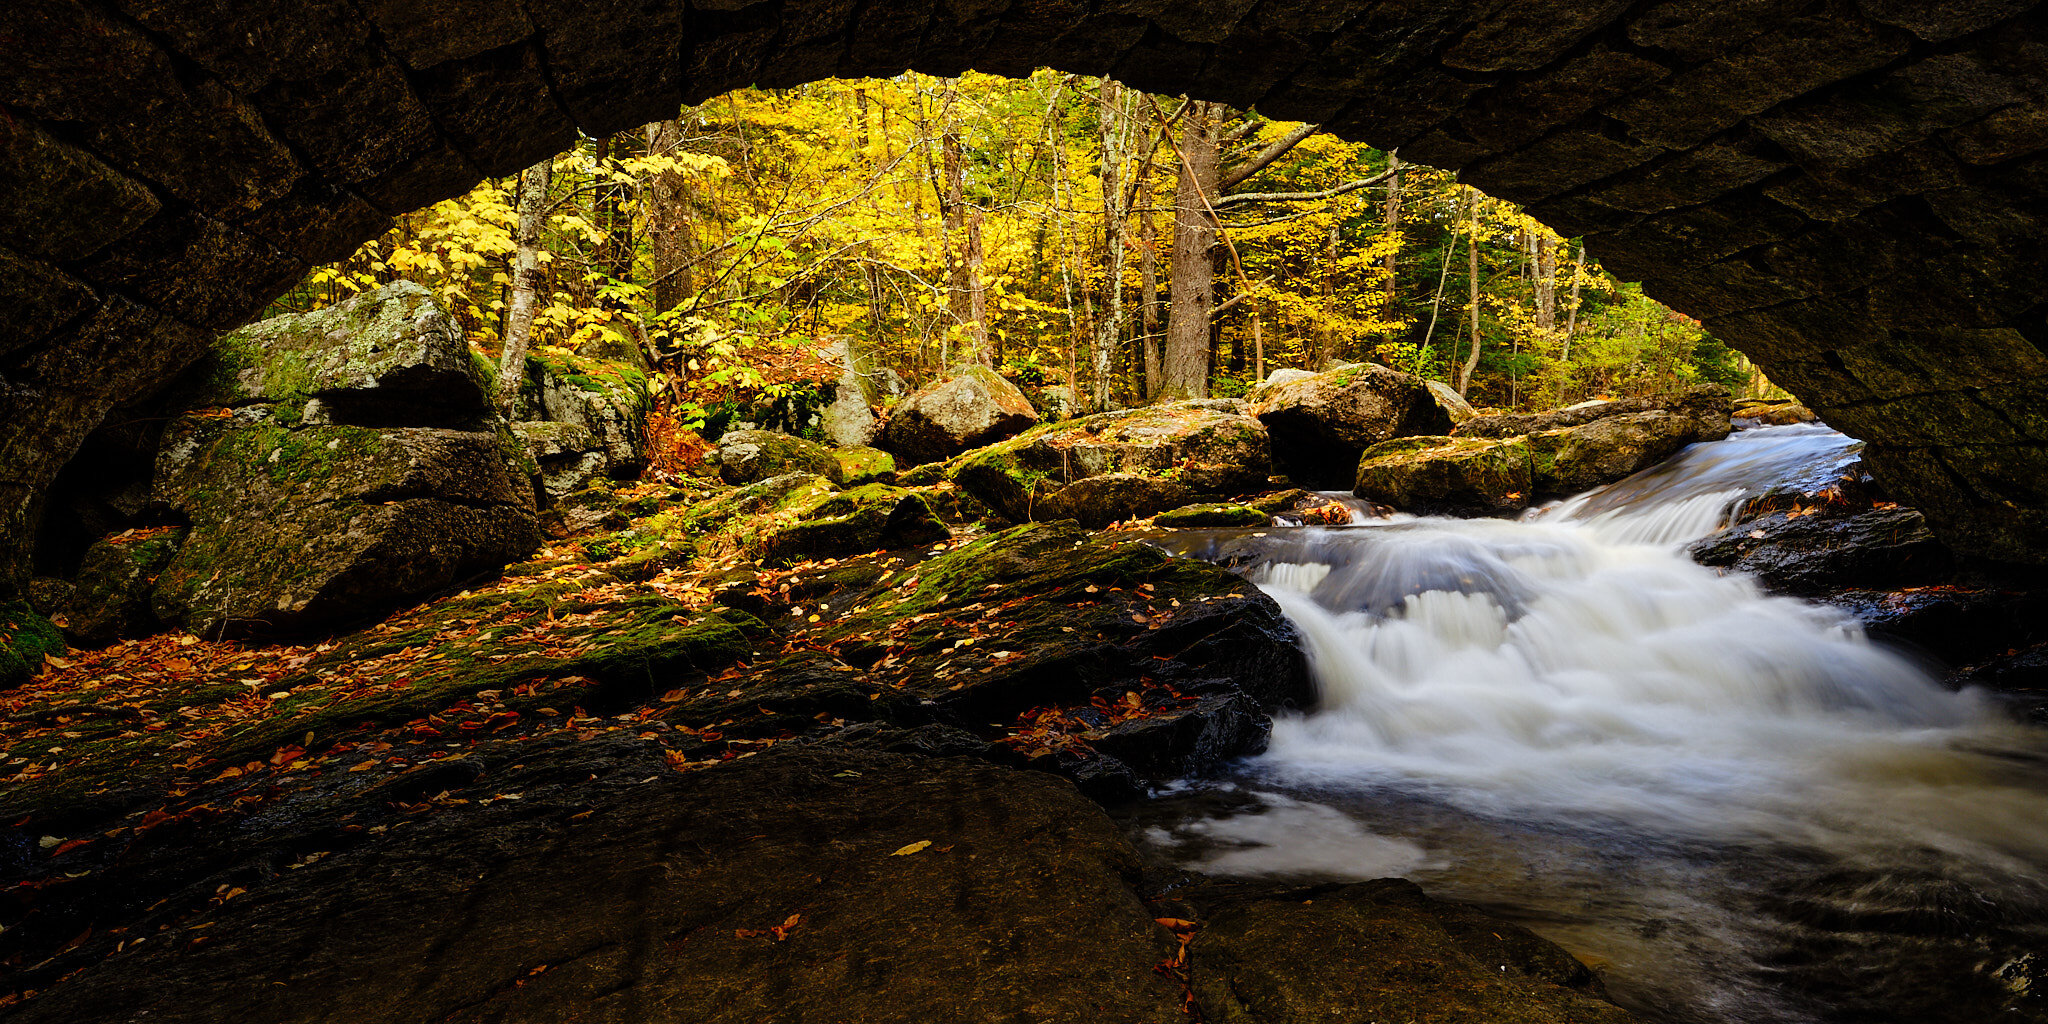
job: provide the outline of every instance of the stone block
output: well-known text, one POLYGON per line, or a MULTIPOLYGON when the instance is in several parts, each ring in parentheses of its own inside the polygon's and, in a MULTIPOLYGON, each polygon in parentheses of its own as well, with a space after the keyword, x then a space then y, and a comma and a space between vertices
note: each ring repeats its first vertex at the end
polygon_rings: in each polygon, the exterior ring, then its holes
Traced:
POLYGON ((1460 178, 1489 193, 1523 203, 1534 203, 1645 164, 1663 152, 1657 147, 1617 138, 1591 128, 1573 126, 1519 150, 1465 169, 1460 178))
POLYGON ((1482 22, 1461 37, 1442 55, 1443 64, 1464 70, 1488 72, 1531 70, 1550 64, 1585 37, 1607 26, 1631 6, 1630 0, 1511 0, 1492 8, 1482 22))
POLYGON ((32 123, 18 118, 0 118, 0 244, 26 255, 73 261, 90 255, 141 226, 159 211, 161 203, 147 187, 117 172, 91 154, 51 138, 32 123))
POLYGON ((0 295, 8 296, 10 301, 0 308, 0 358, 42 341, 98 304, 99 298, 90 287, 39 260, 26 259, 0 248, 0 295))
POLYGON ((471 56, 450 60, 412 76, 417 90, 451 146, 487 177, 506 176, 574 144, 578 130, 558 105, 550 89, 538 52, 531 43, 521 43, 471 56))
POLYGON ((1669 75, 1669 69, 1641 56, 1598 45, 1557 69, 1532 80, 1512 81, 1478 95, 1459 114, 1459 121, 1471 137, 1499 147, 1526 143, 1600 106, 1658 82, 1669 75))
POLYGON ((437 0, 432 4, 421 4, 411 0, 357 0, 356 5, 376 27, 385 45, 410 67, 423 70, 448 61, 472 57, 530 38, 536 32, 520 4, 491 0, 437 0))
MULTIPOLYGON (((562 105, 588 135, 600 137, 631 126, 676 116, 683 99, 683 67, 686 33, 686 4, 681 0, 584 0, 578 3, 528 4, 529 14, 542 35, 549 78, 562 105)), ((735 81, 725 85, 726 90, 748 83, 735 81)))
POLYGON ((1615 184, 1595 191, 1590 198, 1619 209, 1650 213, 1702 204, 1771 176, 1788 165, 1757 154, 1758 146, 1716 142, 1663 160, 1615 184))

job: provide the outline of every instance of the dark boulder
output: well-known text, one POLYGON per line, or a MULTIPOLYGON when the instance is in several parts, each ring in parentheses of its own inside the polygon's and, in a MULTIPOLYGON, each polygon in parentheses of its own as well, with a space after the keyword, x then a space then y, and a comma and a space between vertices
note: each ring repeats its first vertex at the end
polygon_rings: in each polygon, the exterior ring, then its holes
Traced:
POLYGON ((1342 488, 1352 483, 1360 453, 1378 442, 1401 436, 1446 434, 1454 422, 1423 379, 1375 364, 1355 364, 1318 374, 1281 380, 1261 387, 1253 412, 1270 433, 1274 465, 1296 483, 1313 488, 1342 488))
POLYGON ((84 646, 102 646, 118 639, 146 635, 155 631, 159 624, 150 606, 150 595, 158 576, 178 551, 186 531, 175 526, 126 531, 103 539, 87 552, 74 588, 58 621, 69 638, 84 646))
POLYGON ((1951 552, 1932 535, 1918 511, 1893 507, 1840 512, 1795 509, 1767 514, 1695 543, 1689 551, 1698 563, 1754 575, 1773 590, 1802 595, 1819 595, 1842 590, 1905 586, 1932 581, 1955 567, 1951 552))

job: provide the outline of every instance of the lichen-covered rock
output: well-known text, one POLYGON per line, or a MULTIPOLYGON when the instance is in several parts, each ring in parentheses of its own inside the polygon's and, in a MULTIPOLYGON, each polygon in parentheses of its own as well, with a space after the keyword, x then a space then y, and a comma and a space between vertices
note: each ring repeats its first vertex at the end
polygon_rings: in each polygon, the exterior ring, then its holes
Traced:
POLYGON ((1659 411, 1697 420, 1697 440, 1719 440, 1730 431, 1731 403, 1724 388, 1699 387, 1669 395, 1583 403, 1562 409, 1539 413, 1478 416, 1461 423, 1449 433, 1463 437, 1505 437, 1580 426, 1605 418, 1659 411))
POLYGON ((543 492, 551 499, 559 499, 588 487, 595 482, 609 477, 610 463, 602 445, 588 429, 578 424, 541 421, 521 421, 510 424, 511 431, 523 444, 537 467, 543 492))
POLYGON ((1419 514, 1486 514, 1525 507, 1532 502, 1533 473, 1529 447, 1524 438, 1493 439, 1442 437, 1408 437, 1383 442, 1364 451, 1357 468, 1354 490, 1355 495, 1419 514))
POLYGON ((282 427, 258 407, 224 418, 189 416, 168 427, 156 470, 156 502, 191 522, 191 533, 156 583, 152 607, 159 618, 197 633, 316 630, 379 613, 460 580, 504 565, 531 551, 539 542, 531 487, 508 472, 503 435, 422 428, 382 430, 348 426, 282 427))
POLYGON ((1271 517, 1258 509, 1247 505, 1231 503, 1199 503, 1185 506, 1159 514, 1153 521, 1156 526, 1174 528, 1214 528, 1260 526, 1270 524, 1271 517))
POLYGON ((1141 518, 1209 496, 1224 497, 1262 489, 1270 473, 1270 453, 1265 429, 1235 400, 1198 399, 1121 412, 1102 413, 1040 427, 958 459, 949 473, 953 482, 1013 522, 1072 518, 1096 528, 1120 519, 1141 518))
POLYGON ((810 441, 773 431, 754 430, 729 431, 720 438, 716 454, 720 478, 729 484, 744 485, 791 473, 810 473, 831 478, 839 473, 839 463, 827 449, 810 441))
POLYGON ((896 456, 903 464, 912 466, 946 460, 962 452, 1009 438, 1039 422, 1038 412, 1016 386, 988 367, 968 366, 930 387, 911 394, 895 407, 875 443, 896 456))
POLYGON ((1452 422, 1424 380, 1375 364, 1356 364, 1264 388, 1254 412, 1271 434, 1274 464, 1294 482, 1313 488, 1339 488, 1351 481, 1360 454, 1372 445, 1394 437, 1445 434, 1452 422))
POLYGON ((146 530, 131 530, 105 538, 88 550, 60 624, 73 641, 88 647, 102 646, 118 639, 146 635, 159 625, 150 605, 151 590, 158 576, 177 553, 186 531, 180 528, 163 527, 146 530))
POLYGON ((61 633, 51 621, 33 610, 23 601, 0 603, 0 690, 21 685, 38 672, 47 656, 60 653, 66 648, 61 633))
POLYGON ((635 479, 646 466, 646 419, 653 402, 645 374, 631 364, 589 359, 557 349, 546 349, 528 360, 527 371, 532 395, 526 408, 540 420, 580 427, 596 442, 592 451, 603 453, 606 474, 617 480, 635 479))
POLYGON ((278 405, 280 421, 384 426, 435 426, 480 429, 489 412, 490 373, 487 365, 471 353, 460 327, 418 283, 401 280, 317 311, 264 319, 218 339, 208 360, 195 375, 187 407, 263 402, 278 405))
POLYGON ((744 549, 766 566, 783 566, 806 560, 925 545, 950 538, 950 533, 917 492, 873 482, 847 491, 815 495, 757 522, 742 527, 744 549))
POLYGON ((875 448, 859 445, 848 445, 830 449, 829 453, 839 465, 832 477, 843 487, 853 487, 875 482, 892 484, 898 482, 895 460, 887 453, 875 448))

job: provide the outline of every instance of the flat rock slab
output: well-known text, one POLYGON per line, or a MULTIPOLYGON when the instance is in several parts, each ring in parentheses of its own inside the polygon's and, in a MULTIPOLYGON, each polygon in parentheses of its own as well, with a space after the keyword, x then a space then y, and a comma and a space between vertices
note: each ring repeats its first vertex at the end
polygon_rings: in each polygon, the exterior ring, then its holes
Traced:
MULTIPOLYGON (((1402 880, 1323 886, 1198 884, 1166 903, 1146 899, 1142 858, 1105 814, 1063 779, 968 759, 872 752, 831 745, 787 749, 678 773, 646 747, 622 741, 528 747, 517 763, 450 774, 440 809, 416 814, 305 803, 243 822, 232 850, 208 846, 221 871, 179 876, 132 863, 128 899, 107 901, 95 924, 143 939, 73 969, 13 1012, 19 1024, 209 1024, 631 1022, 1150 1022, 1352 1020, 1625 1024, 1628 1015, 1599 999, 1597 980, 1559 947, 1471 908, 1435 902, 1402 880), (379 821, 352 834, 338 824, 379 821)), ((167 863, 177 850, 166 844, 148 856, 167 863)))
POLYGON ((297 871, 285 869, 219 910, 104 961, 25 1006, 17 1022, 433 1022, 1089 1021, 1182 1022, 1180 984, 1153 971, 1178 945, 1133 890, 1138 858, 1106 816, 1062 779, 977 762, 842 751, 774 752, 717 769, 663 774, 588 802, 589 788, 507 777, 505 786, 532 785, 523 798, 416 823, 297 871))

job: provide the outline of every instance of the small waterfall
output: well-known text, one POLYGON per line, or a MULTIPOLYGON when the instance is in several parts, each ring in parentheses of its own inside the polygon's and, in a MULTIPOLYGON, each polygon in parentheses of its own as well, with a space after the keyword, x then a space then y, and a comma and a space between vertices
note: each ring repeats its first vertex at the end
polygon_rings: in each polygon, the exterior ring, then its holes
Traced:
POLYGON ((1394 868, 1442 894, 1489 904, 1614 967, 1610 983, 1631 1007, 1662 1021, 1967 1020, 2027 998, 2032 947, 2048 952, 2048 744, 1972 693, 1945 691, 1914 663, 1871 642, 1851 617, 1824 606, 1766 594, 1752 581, 1692 564, 1682 545, 1719 529, 1739 504, 1779 487, 1822 488, 1855 458, 1856 443, 1823 427, 1746 430, 1618 484, 1547 507, 1519 522, 1401 517, 1355 528, 1278 530, 1180 539, 1181 550, 1236 565, 1272 595, 1301 630, 1322 697, 1316 712, 1277 721, 1270 749, 1207 799, 1234 792, 1227 809, 1200 805, 1148 834, 1209 871, 1356 878, 1394 868), (1948 990, 1925 991, 1925 972, 1899 961, 1906 949, 1941 967, 1948 990), (1919 981, 1854 983, 1860 972, 1919 981), (1954 941, 1921 950, 1929 931, 1954 941))

